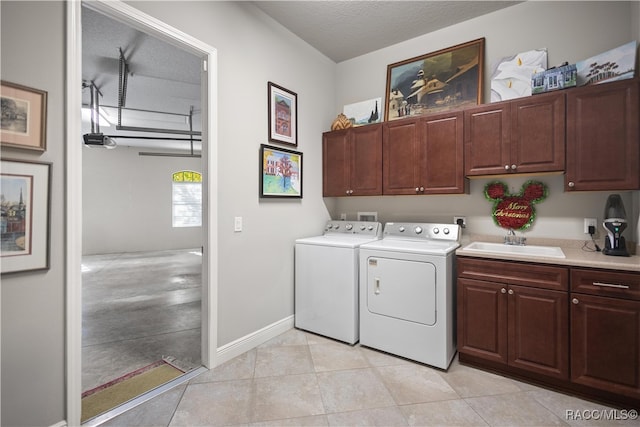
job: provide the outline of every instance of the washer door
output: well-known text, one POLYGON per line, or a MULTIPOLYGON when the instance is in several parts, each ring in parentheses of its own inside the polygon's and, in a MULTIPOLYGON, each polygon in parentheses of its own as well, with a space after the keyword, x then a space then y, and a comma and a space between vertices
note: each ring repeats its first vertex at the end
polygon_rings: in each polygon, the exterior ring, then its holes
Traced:
POLYGON ((368 257, 367 262, 367 309, 372 313, 431 326, 436 324, 436 267, 432 262, 403 260, 377 257, 368 257))

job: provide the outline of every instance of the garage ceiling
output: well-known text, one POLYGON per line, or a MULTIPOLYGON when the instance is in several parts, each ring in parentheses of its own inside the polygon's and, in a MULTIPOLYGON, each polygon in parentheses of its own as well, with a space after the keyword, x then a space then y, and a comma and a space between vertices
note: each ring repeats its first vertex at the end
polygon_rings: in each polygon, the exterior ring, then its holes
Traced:
MULTIPOLYGON (((195 109, 194 129, 199 131, 200 81, 200 58, 83 6, 83 51, 82 72, 83 80, 94 83, 101 90, 100 105, 116 107, 118 103, 118 91, 119 49, 123 52, 130 69, 126 94, 126 108, 160 111, 173 114, 156 114, 123 110, 123 125, 136 126, 188 129, 187 117, 192 105, 195 109)), ((322 53, 337 63, 519 3, 518 1, 254 1, 254 5, 322 53)), ((134 140, 118 140, 118 144, 142 147, 159 147, 184 150, 187 145, 180 143, 134 140)), ((103 108, 111 121, 116 124, 117 108, 103 108)), ((106 134, 118 134, 114 126, 108 128, 102 120, 101 131, 106 134)), ((83 105, 90 105, 90 89, 83 89, 83 105)), ((84 132, 88 132, 90 126, 86 122, 84 132)))

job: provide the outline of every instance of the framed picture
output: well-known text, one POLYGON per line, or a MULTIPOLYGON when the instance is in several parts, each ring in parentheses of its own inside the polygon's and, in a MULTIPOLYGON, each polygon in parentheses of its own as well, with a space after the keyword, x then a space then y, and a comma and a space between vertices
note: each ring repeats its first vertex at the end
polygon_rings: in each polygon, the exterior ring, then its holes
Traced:
POLYGON ((269 141, 297 146, 297 94, 286 89, 271 82, 268 82, 268 107, 269 141))
POLYGON ((298 198, 302 198, 302 153, 262 144, 260 148, 260 197, 298 198))
POLYGON ((484 38, 482 38, 424 55, 388 65, 387 72, 385 120, 393 120, 430 113, 444 111, 469 105, 476 105, 482 103, 484 58, 484 38))
POLYGON ((46 151, 46 136, 47 92, 12 83, 1 81, 0 95, 1 99, 2 117, 0 123, 0 145, 38 151, 46 151))
POLYGON ((0 182, 0 207, 1 211, 0 226, 1 243, 0 250, 0 270, 1 274, 26 271, 48 269, 49 265, 50 201, 51 163, 32 162, 2 159, 1 163, 0 182))
POLYGON ((382 118, 381 110, 382 104, 382 98, 375 98, 372 99, 356 103, 344 105, 343 109, 343 113, 351 122, 354 127, 381 122, 382 118))

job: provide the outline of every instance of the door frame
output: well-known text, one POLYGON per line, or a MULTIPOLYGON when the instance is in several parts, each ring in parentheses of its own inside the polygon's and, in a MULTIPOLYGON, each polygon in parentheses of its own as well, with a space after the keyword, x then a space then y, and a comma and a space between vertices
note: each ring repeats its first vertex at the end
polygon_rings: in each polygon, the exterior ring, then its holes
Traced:
MULTIPOLYGON (((66 295, 66 354, 65 358, 66 402, 66 414, 67 426, 81 425, 82 363, 82 282, 81 271, 82 249, 82 152, 81 135, 82 69, 81 14, 83 1, 67 1, 66 6, 66 122, 65 219, 66 241, 65 257, 66 295)), ((210 46, 118 0, 93 0, 83 4, 114 19, 189 51, 203 59, 202 97, 203 101, 203 141, 207 141, 202 150, 203 166, 203 248, 201 342, 202 364, 211 369, 216 365, 217 341, 218 256, 217 215, 218 200, 217 157, 217 50, 210 46)))

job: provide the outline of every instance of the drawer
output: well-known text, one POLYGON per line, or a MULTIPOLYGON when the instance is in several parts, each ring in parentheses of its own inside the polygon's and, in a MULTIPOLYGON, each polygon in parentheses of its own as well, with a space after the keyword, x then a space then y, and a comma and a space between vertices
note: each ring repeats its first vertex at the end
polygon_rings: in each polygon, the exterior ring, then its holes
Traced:
POLYGON ((571 291, 576 292, 594 295, 614 297, 636 300, 640 300, 640 273, 612 271, 613 270, 602 270, 571 268, 571 291))
POLYGON ((569 269, 565 267, 560 267, 547 265, 518 262, 491 260, 468 257, 457 257, 457 273, 459 277, 463 277, 506 284, 512 284, 536 287, 546 289, 565 291, 569 290, 569 269))

